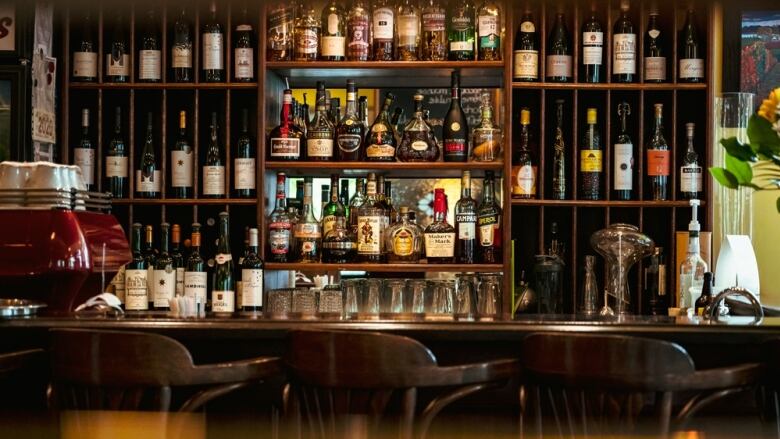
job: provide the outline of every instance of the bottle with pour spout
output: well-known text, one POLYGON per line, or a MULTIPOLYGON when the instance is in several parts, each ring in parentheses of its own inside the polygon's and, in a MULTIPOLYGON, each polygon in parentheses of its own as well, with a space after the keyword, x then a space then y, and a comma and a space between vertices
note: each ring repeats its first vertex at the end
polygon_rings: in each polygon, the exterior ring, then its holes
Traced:
POLYGON ((692 219, 689 225, 689 234, 687 256, 680 266, 679 275, 678 307, 682 309, 687 309, 693 307, 693 299, 700 296, 704 282, 704 274, 709 271, 706 263, 702 258, 700 254, 700 234, 701 226, 698 220, 698 207, 700 204, 700 200, 690 200, 690 204, 692 208, 692 219))

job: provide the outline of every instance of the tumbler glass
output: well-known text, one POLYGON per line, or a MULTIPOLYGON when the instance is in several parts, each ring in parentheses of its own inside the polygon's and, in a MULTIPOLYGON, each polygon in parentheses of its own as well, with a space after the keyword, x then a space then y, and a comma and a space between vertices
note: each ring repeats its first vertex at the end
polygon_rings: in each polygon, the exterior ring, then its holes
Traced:
POLYGON ((377 318, 380 311, 380 300, 382 289, 383 279, 366 279, 362 285, 361 291, 360 312, 368 318, 377 318))
POLYGON ((324 287, 320 294, 319 304, 319 308, 318 310, 320 314, 327 314, 333 317, 338 316, 340 317, 343 311, 342 290, 338 284, 331 284, 324 287))
POLYGON ((362 287, 363 279, 348 279, 341 281, 343 298, 343 312, 345 318, 356 318, 360 310, 360 291, 362 287))
POLYGON ((456 274, 455 289, 455 296, 454 315, 456 319, 463 320, 473 320, 476 314, 477 294, 477 278, 475 274, 469 273, 456 274))
POLYGON ((281 319, 285 319, 292 310, 292 289, 275 289, 268 291, 267 298, 266 316, 272 319, 276 318, 281 319))
POLYGON ((381 305, 381 310, 383 313, 394 314, 400 314, 408 311, 406 301, 406 281, 401 279, 388 279, 384 281, 384 286, 381 305))
POLYGON ((409 279, 407 282, 407 290, 411 298, 412 303, 411 308, 411 313, 422 315, 426 312, 426 304, 430 302, 429 298, 428 281, 424 279, 409 279))
POLYGON ((428 315, 429 315, 435 319, 442 318, 452 318, 453 314, 453 299, 455 288, 455 282, 451 280, 438 280, 432 282, 432 301, 428 315))
POLYGON ((495 320, 500 318, 502 310, 502 287, 503 275, 499 273, 483 273, 478 276, 479 282, 477 297, 478 304, 477 305, 478 316, 479 320, 495 320))
POLYGON ((292 297, 292 313, 300 313, 302 318, 310 318, 314 317, 318 308, 318 297, 321 290, 314 288, 297 288, 293 290, 292 297))

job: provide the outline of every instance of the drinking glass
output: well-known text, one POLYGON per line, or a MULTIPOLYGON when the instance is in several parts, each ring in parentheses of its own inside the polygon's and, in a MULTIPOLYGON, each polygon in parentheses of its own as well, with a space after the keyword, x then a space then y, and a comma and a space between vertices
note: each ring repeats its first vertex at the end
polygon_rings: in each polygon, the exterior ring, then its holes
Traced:
POLYGON ((362 285, 361 292, 361 307, 360 312, 371 317, 380 313, 380 302, 383 280, 381 279, 366 279, 362 285))
POLYGON ((411 312, 417 314, 424 314, 426 311, 426 305, 429 301, 428 285, 428 281, 424 279, 409 279, 407 282, 407 290, 411 298, 412 303, 411 308, 411 312))
POLYGON ((274 289, 267 292, 267 309, 266 313, 269 318, 287 318, 288 314, 292 311, 292 289, 274 289))
POLYGON ((317 303, 320 290, 315 288, 297 288, 293 290, 292 301, 292 311, 295 313, 300 313, 306 316, 310 316, 315 314, 317 310, 317 303))
POLYGON ((347 318, 355 318, 360 311, 360 292, 363 279, 348 279, 341 282, 342 288, 342 292, 344 300, 343 307, 344 316, 347 318))
POLYGON ((433 282, 433 294, 430 312, 435 317, 449 316, 451 317, 453 313, 453 299, 455 287, 454 281, 450 280, 438 280, 433 282))
POLYGON ((502 282, 503 276, 499 273, 483 273, 478 276, 479 284, 477 294, 477 310, 479 320, 494 320, 500 317, 502 309, 502 282))
POLYGON ((318 311, 322 314, 336 314, 341 315, 343 308, 341 287, 337 284, 331 284, 324 287, 320 294, 319 307, 318 311))
POLYGON ((455 318, 462 320, 473 320, 476 314, 477 280, 476 275, 469 273, 456 274, 455 289, 455 303, 454 310, 455 318))
POLYGON ((381 309, 383 313, 398 314, 403 313, 408 311, 406 296, 406 281, 401 279, 385 279, 382 298, 381 309))

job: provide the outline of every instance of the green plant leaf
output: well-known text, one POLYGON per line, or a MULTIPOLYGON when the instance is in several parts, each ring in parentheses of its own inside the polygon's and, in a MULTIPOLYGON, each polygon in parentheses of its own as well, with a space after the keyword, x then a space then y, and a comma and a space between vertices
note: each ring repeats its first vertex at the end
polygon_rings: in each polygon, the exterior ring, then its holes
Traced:
POLYGON ((731 137, 733 138, 722 139, 720 143, 730 155, 740 160, 754 162, 759 158, 750 146, 751 145, 741 144, 736 137, 731 137))
POLYGON ((726 169, 722 168, 713 167, 709 168, 710 173, 716 180, 721 185, 727 188, 732 189, 737 189, 739 185, 737 178, 730 172, 726 169))
POLYGON ((756 152, 761 152, 768 156, 780 154, 780 136, 774 131, 770 122, 762 117, 754 114, 750 119, 748 125, 748 136, 750 140, 751 148, 756 152))
POLYGON ((753 173, 751 165, 728 154, 725 161, 727 170, 736 177, 737 181, 740 185, 745 185, 750 183, 753 177, 753 173))

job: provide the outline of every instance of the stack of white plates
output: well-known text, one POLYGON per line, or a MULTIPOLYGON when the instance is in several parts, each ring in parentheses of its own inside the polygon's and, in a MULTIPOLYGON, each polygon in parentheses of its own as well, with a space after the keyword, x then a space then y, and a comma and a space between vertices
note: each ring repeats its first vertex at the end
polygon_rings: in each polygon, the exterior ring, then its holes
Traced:
POLYGON ((84 203, 87 196, 86 187, 79 167, 42 162, 25 163, 5 161, 0 163, 0 209, 17 209, 21 208, 41 210, 58 209, 69 209, 84 210, 84 203))

